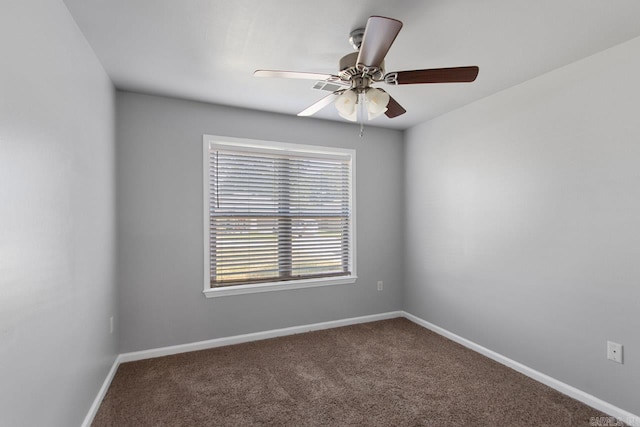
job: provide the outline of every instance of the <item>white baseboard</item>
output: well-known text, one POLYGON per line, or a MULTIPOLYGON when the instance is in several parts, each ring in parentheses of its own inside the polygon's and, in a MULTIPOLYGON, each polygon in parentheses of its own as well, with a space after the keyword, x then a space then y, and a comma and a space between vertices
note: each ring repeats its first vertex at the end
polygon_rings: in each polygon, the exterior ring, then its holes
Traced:
POLYGON ((90 427, 97 412, 108 390, 118 368, 120 364, 120 356, 118 355, 115 359, 113 364, 99 391, 81 425, 83 427, 90 427))
POLYGON ((613 405, 585 392, 502 355, 460 336, 409 313, 403 311, 402 315, 409 320, 470 349, 519 372, 560 392, 588 405, 620 420, 624 422, 629 426, 640 427, 640 417, 613 405))
POLYGON ((302 333, 400 317, 404 317, 413 322, 521 373, 556 390, 618 419, 624 421, 628 426, 640 427, 640 417, 569 385, 493 351, 411 314, 403 311, 390 312, 305 325, 221 338, 179 345, 146 350, 120 354, 116 359, 81 426, 90 426, 108 389, 120 363, 135 361, 194 351, 219 347, 302 333))
POLYGON ((400 317, 404 316, 401 311, 390 312, 344 319, 318 323, 284 328, 260 332, 220 338, 185 344, 120 354, 120 363, 160 357, 187 352, 207 349, 230 345, 243 343, 284 336, 307 332, 357 324, 400 317))

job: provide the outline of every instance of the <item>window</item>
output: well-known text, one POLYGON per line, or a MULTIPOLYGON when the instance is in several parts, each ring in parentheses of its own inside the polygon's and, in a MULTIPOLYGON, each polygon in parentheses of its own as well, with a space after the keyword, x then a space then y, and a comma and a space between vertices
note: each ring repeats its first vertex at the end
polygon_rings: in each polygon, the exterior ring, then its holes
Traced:
POLYGON ((209 297, 316 286, 351 283, 355 281, 354 219, 353 192, 355 152, 350 150, 240 139, 204 135, 205 259, 205 295, 209 297))

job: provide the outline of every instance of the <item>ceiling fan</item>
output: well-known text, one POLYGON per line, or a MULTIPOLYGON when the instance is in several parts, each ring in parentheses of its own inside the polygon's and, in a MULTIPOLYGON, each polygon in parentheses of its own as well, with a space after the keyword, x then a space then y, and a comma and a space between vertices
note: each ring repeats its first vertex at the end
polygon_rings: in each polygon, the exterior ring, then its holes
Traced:
POLYGON ((363 122, 365 117, 370 120, 384 114, 391 119, 403 114, 407 111, 384 90, 372 87, 372 84, 382 82, 392 85, 435 83, 474 82, 480 69, 476 66, 471 66, 403 71, 385 73, 384 59, 403 25, 400 20, 379 16, 370 16, 365 27, 351 31, 349 40, 357 51, 346 55, 340 59, 338 75, 330 74, 272 70, 255 70, 254 77, 276 77, 298 79, 307 79, 319 81, 316 87, 332 90, 330 94, 299 113, 298 116, 311 116, 333 102, 342 118, 355 122, 359 116, 363 122))

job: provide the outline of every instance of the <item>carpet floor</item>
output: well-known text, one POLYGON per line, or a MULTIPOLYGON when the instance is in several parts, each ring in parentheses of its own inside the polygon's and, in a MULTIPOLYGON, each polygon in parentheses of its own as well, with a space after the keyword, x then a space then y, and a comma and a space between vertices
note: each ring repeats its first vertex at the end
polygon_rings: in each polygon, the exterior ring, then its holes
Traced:
POLYGON ((402 318, 398 318, 140 361, 121 364, 93 422, 93 426, 430 426, 589 426, 591 417, 602 417, 606 415, 498 363, 402 318))

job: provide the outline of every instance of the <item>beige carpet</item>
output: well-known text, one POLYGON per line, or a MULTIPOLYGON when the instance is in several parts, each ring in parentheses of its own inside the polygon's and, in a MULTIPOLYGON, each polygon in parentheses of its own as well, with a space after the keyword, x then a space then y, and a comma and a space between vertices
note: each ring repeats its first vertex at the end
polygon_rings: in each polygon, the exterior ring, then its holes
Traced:
POLYGON ((540 426, 589 425, 590 417, 606 416, 600 412, 404 319, 399 318, 141 361, 121 364, 92 426, 348 426, 540 426))

